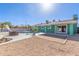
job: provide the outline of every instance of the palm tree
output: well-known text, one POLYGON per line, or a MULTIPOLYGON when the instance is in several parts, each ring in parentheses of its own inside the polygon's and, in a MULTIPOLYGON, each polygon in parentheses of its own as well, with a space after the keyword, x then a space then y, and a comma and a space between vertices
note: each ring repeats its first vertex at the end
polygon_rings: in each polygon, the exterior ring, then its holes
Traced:
POLYGON ((50 23, 48 22, 50 21, 46 20, 46 24, 50 23))
POLYGON ((78 15, 76 14, 73 15, 73 20, 77 20, 78 19, 78 15))
POLYGON ((1 27, 1 33, 3 31, 4 25, 2 22, 1 27))

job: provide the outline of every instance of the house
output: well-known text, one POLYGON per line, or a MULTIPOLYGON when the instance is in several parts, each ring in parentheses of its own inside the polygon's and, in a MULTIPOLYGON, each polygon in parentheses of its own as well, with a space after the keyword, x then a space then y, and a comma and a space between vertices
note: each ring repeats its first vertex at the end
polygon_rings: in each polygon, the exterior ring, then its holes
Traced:
POLYGON ((63 33, 69 35, 75 35, 77 32, 77 18, 74 18, 72 19, 60 21, 56 21, 48 23, 43 23, 34 25, 32 29, 35 30, 33 29, 37 29, 38 32, 51 33, 63 33))

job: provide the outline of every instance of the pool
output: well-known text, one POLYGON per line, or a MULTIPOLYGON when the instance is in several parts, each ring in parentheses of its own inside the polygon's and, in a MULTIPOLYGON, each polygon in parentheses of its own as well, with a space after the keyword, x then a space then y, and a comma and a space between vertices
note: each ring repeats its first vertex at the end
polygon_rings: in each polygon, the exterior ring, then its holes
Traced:
MULTIPOLYGON (((15 32, 26 34, 26 35, 33 34, 33 32, 31 31, 29 31, 25 29, 10 29, 13 31, 17 31, 15 32)), ((3 29, 2 32, 10 32, 6 29, 3 29)), ((1 29, 0 28, 0 30, 1 30, 1 29)))
POLYGON ((32 31, 22 30, 17 30, 16 32, 23 34, 29 35, 33 35, 33 32, 32 31))

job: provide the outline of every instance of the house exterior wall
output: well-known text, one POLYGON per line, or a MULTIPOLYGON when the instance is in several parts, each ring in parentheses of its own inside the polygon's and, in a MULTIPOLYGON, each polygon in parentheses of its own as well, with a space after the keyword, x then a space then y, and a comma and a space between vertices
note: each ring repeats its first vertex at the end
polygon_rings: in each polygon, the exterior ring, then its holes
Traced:
MULTIPOLYGON (((58 31, 58 25, 60 24, 57 24, 53 25, 49 25, 41 26, 37 26, 33 27, 33 29, 37 29, 38 33, 39 32, 52 33, 57 33, 58 31)), ((67 24, 66 25, 66 29, 67 31, 65 32, 69 35, 73 35, 77 33, 77 23, 69 23, 67 24)), ((63 24, 62 23, 62 25, 63 25, 63 24)))
POLYGON ((54 33, 55 33, 55 25, 51 25, 51 32, 54 33))
POLYGON ((67 24, 67 34, 69 35, 73 35, 77 33, 77 24, 67 24))

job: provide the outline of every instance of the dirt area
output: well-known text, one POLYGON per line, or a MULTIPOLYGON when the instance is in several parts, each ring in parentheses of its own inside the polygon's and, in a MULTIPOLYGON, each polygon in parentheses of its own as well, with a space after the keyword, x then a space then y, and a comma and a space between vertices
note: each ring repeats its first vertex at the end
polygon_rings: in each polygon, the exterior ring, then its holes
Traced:
POLYGON ((15 42, 2 45, 0 45, 0 55, 4 55, 5 57, 5 55, 10 56, 52 56, 63 55, 61 56, 66 55, 71 56, 69 55, 73 56, 72 55, 76 56, 79 55, 79 41, 69 40, 68 40, 66 44, 62 44, 48 40, 44 39, 41 39, 35 36, 33 37, 28 39, 17 41, 15 42))
POLYGON ((7 38, 4 38, 0 39, 0 44, 3 43, 5 43, 12 40, 13 39, 7 38))

